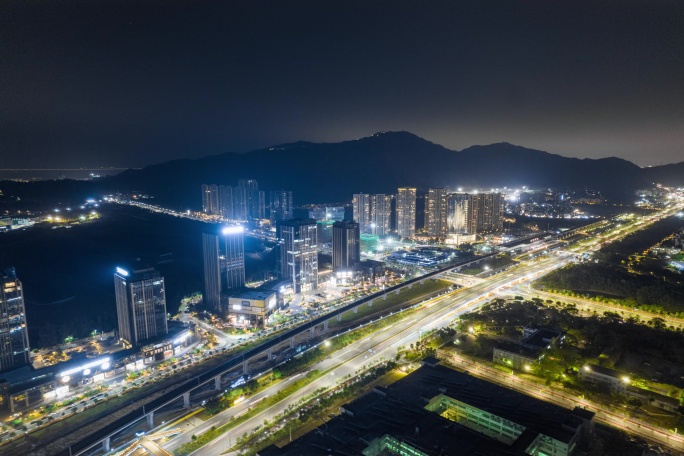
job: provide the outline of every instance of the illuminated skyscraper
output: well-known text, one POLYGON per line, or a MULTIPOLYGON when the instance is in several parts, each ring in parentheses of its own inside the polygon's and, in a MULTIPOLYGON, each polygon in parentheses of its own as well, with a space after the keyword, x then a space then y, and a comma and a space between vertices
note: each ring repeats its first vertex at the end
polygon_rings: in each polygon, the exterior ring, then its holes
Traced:
POLYGON ((426 197, 425 216, 425 230, 429 236, 440 238, 446 237, 447 231, 447 202, 446 189, 442 188, 430 188, 426 197))
POLYGON ((228 227, 224 227, 221 232, 222 237, 225 243, 225 253, 224 257, 226 274, 226 290, 238 289, 244 287, 245 283, 245 266, 244 243, 244 230, 242 226, 232 226, 228 227))
POLYGON ((368 194, 354 194, 352 202, 353 208, 353 221, 359 224, 360 232, 367 234, 371 234, 371 196, 368 194))
POLYGON ((154 268, 148 268, 136 270, 117 267, 114 275, 115 291, 119 331, 119 337, 134 347, 141 345, 145 341, 168 334, 164 279, 154 268))
POLYGON ((352 267, 361 260, 360 253, 360 235, 359 224, 354 222, 339 221, 333 223, 332 257, 333 271, 335 271, 354 268, 352 267))
POLYGON ((240 226, 232 226, 220 228, 215 225, 216 229, 202 234, 203 242, 204 270, 204 300, 206 305, 221 315, 225 309, 222 305, 222 293, 244 287, 245 282, 244 229, 240 226))
POLYGON ((392 197, 389 195, 377 194, 371 196, 371 234, 380 235, 380 236, 390 234, 391 214, 391 203, 392 197))
POLYGON ((401 237, 413 237, 415 234, 416 212, 416 188, 399 188, 398 190, 396 203, 397 223, 397 234, 401 237))
POLYGON ((215 233, 202 233, 204 269, 204 289, 203 300, 205 305, 210 308, 219 313, 221 312, 221 268, 219 235, 215 233))
POLYGON ((13 267, 4 271, 0 271, 0 372, 11 370, 30 364, 30 353, 24 303, 22 284, 17 278, 13 267))
POLYGON ((468 211, 470 198, 468 194, 458 194, 450 194, 447 199, 447 216, 448 234, 474 234, 476 233, 468 233, 468 211))
POLYGON ((318 253, 317 228, 316 221, 312 219, 292 219, 277 222, 277 258, 279 275, 281 279, 290 279, 295 293, 318 289, 318 253))

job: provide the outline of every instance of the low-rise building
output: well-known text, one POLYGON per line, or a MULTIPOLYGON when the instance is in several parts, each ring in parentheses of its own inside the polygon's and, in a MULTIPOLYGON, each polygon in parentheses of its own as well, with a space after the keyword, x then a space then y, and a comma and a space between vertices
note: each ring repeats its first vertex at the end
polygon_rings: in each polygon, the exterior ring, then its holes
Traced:
POLYGON ((529 371, 539 361, 541 350, 536 348, 532 349, 522 345, 510 342, 501 342, 494 348, 493 355, 493 362, 499 364, 521 371, 529 371))
POLYGON ((249 290, 229 297, 228 301, 229 318, 234 318, 235 322, 240 325, 259 326, 263 326, 269 317, 278 307, 278 302, 276 292, 271 290, 249 290))
POLYGON ((597 365, 589 364, 582 367, 579 371, 579 377, 581 380, 596 384, 606 385, 610 390, 621 393, 625 393, 630 381, 628 376, 618 371, 597 365))
POLYGON ((544 350, 549 349, 553 343, 562 343, 564 336, 562 331, 550 328, 535 328, 525 327, 523 330, 523 340, 519 343, 506 341, 502 341, 498 343, 493 352, 493 362, 499 364, 521 371, 530 371, 534 365, 540 361, 544 354, 544 350))

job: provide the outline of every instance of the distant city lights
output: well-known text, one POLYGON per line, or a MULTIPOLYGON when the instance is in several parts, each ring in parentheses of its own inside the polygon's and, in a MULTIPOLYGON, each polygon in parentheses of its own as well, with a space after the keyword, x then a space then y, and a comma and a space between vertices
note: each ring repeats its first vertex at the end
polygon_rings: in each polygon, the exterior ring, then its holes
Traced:
POLYGON ((236 234, 245 232, 244 231, 244 227, 242 226, 227 226, 229 227, 224 227, 222 230, 222 234, 225 235, 236 234))

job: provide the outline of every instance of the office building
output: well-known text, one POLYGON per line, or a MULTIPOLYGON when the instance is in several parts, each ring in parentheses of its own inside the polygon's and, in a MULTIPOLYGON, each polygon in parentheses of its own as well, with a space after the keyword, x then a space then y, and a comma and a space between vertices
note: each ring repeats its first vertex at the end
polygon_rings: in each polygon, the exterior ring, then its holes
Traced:
POLYGON ((165 297, 164 278, 154 268, 132 269, 117 267, 114 275, 115 291, 119 331, 119 337, 135 348, 146 341, 158 338, 168 333, 167 317, 165 297))
POLYGON ((362 233, 371 233, 371 217, 370 219, 371 211, 371 194, 354 194, 352 202, 353 208, 353 221, 359 224, 359 227, 362 233))
POLYGON ((202 234, 203 242, 204 270, 204 301, 207 306, 221 315, 224 311, 222 303, 222 293, 244 287, 245 282, 244 229, 240 226, 229 226, 207 232, 202 234))
POLYGON ((468 218, 468 234, 479 233, 489 233, 503 230, 503 219, 504 197, 499 193, 478 193, 469 195, 468 218))
POLYGON ((25 366, 30 363, 30 353, 22 284, 18 279, 14 268, 10 268, 4 271, 0 271, 0 373, 25 366))
POLYGON ((226 290, 234 290, 244 287, 245 283, 245 266, 244 243, 244 228, 241 226, 228 226, 221 229, 221 236, 225 244, 224 258, 226 282, 226 290))
POLYGON ((399 188, 398 191, 396 200, 397 228, 397 234, 401 237, 413 237, 415 234, 416 212, 416 188, 399 188))
POLYGON ((447 216, 448 213, 446 188, 430 188, 426 197, 425 214, 425 231, 430 236, 442 239, 446 236, 448 231, 447 216))
POLYGON ((318 288, 318 255, 317 228, 316 221, 312 219, 292 219, 278 222, 276 234, 278 240, 276 257, 279 275, 280 279, 291 279, 293 291, 297 293, 304 291, 314 290, 318 288))
POLYGON ((382 236, 390 234, 391 226, 391 206, 392 198, 390 195, 380 194, 371 195, 371 234, 382 236))
POLYGON ((269 217, 272 224, 280 220, 285 220, 293 218, 293 200, 291 191, 280 190, 280 191, 270 191, 269 206, 270 212, 269 217))
POLYGON ((202 233, 204 270, 204 289, 203 300, 205 305, 217 312, 221 313, 221 292, 222 288, 221 283, 221 259, 219 235, 215 233, 202 233))
POLYGON ((360 260, 360 234, 359 223, 340 221, 333 224, 332 259, 333 271, 348 270, 352 269, 360 260))

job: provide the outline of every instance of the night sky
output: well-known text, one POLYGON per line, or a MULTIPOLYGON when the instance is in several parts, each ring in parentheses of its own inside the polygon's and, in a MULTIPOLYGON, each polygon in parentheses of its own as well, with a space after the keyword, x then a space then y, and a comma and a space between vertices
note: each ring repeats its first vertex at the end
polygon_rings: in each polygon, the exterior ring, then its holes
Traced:
POLYGON ((0 168, 107 166, 141 166, 176 158, 193 158, 230 151, 239 152, 297 140, 332 142, 363 137, 382 130, 407 130, 452 149, 503 141, 574 157, 620 156, 645 166, 684 161, 684 1, 604 1, 375 1, 144 1, 102 0, 68 1, 0 1, 0 168))

